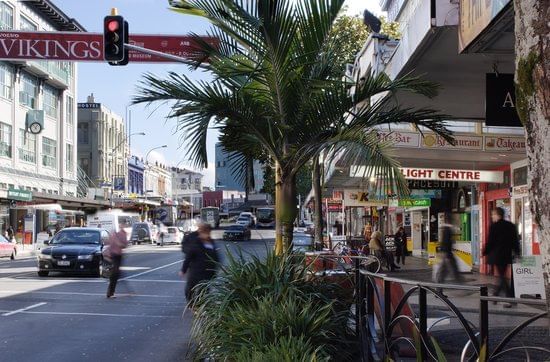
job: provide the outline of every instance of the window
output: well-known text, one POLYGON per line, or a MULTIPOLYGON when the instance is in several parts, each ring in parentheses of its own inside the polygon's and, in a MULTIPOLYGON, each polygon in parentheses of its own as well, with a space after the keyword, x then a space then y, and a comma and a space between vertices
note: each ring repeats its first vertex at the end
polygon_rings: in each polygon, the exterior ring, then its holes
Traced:
POLYGON ((73 141, 74 135, 74 100, 71 96, 67 96, 66 101, 66 139, 70 141, 73 141))
POLYGON ((79 166, 88 176, 89 174, 89 159, 87 158, 81 158, 79 161, 79 166))
POLYGON ((5 63, 0 63, 0 96, 7 99, 12 99, 13 93, 13 81, 14 77, 13 68, 9 65, 5 63))
POLYGON ((89 142, 89 127, 88 123, 80 122, 82 123, 78 123, 77 138, 78 143, 81 144, 88 144, 89 142))
POLYGON ((9 157, 11 158, 12 154, 12 144, 11 140, 12 132, 12 127, 9 125, 4 123, 0 123, 0 156, 9 157))
POLYGON ((21 16, 20 19, 20 30, 25 31, 34 31, 38 30, 38 26, 33 22, 29 19, 23 16, 21 16))
POLYGON ((56 141, 45 137, 43 137, 42 142, 42 162, 43 166, 50 168, 56 168, 56 157, 57 149, 56 141))
POLYGON ((36 105, 36 99, 38 91, 38 83, 36 78, 31 76, 26 73, 22 73, 20 79, 20 89, 19 98, 20 104, 34 109, 36 105))
POLYGON ((3 1, 1 2, 0 3, 0 30, 11 30, 13 29, 13 25, 14 11, 12 7, 5 2, 3 1))
POLYGON ((73 161, 74 157, 73 150, 73 145, 69 144, 66 144, 66 169, 67 172, 73 172, 73 161))
POLYGON ((36 163, 36 135, 26 131, 23 129, 19 129, 20 139, 18 151, 20 160, 31 163, 36 163))
POLYGON ((53 87, 45 85, 44 88, 44 110, 47 115, 54 118, 58 118, 58 109, 59 91, 53 87))

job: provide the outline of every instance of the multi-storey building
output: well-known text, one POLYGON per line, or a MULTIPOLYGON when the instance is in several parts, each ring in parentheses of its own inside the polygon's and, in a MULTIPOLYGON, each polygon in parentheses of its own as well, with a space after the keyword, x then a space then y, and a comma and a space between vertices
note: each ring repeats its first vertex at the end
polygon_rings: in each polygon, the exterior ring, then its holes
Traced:
MULTIPOLYGON (((76 64, 69 62, 17 60, 19 61, 0 61, 0 201, 6 205, 8 189, 22 189, 36 194, 76 196, 77 187, 76 138, 76 119, 77 77, 76 64), (43 129, 38 133, 32 133, 29 129, 26 121, 32 117, 43 118, 43 129)), ((49 0, 25 1, 5 0, 0 2, 0 29, 5 30, 48 31, 86 31, 78 22, 64 13, 49 0)), ((7 206, 2 206, 0 215, 2 225, 7 219, 7 206)))
MULTIPOLYGON (((215 150, 215 190, 228 190, 245 191, 245 187, 244 182, 239 182, 238 178, 235 175, 234 169, 235 161, 231 158, 231 154, 225 151, 220 143, 216 143, 215 150)), ((253 164, 253 173, 252 177, 254 181, 253 189, 249 190, 252 193, 259 193, 263 186, 263 179, 264 171, 260 161, 255 160, 253 164)))
POLYGON ((93 94, 88 96, 86 102, 78 103, 78 164, 87 175, 90 181, 90 188, 112 187, 115 194, 126 194, 127 185, 129 147, 125 123, 123 118, 112 111, 103 104, 96 102, 93 94))
POLYGON ((144 191, 148 198, 157 198, 163 200, 172 199, 172 174, 170 168, 165 165, 161 164, 156 161, 155 163, 149 162, 145 164, 144 178, 145 180, 144 191))
POLYGON ((203 202, 202 183, 203 176, 201 173, 190 170, 173 167, 171 168, 172 175, 172 190, 173 198, 182 204, 185 202, 189 203, 193 206, 193 210, 189 209, 191 213, 198 212, 202 206, 203 202))
POLYGON ((128 162, 128 192, 129 196, 140 196, 144 195, 144 175, 145 165, 141 159, 136 156, 131 156, 128 162))

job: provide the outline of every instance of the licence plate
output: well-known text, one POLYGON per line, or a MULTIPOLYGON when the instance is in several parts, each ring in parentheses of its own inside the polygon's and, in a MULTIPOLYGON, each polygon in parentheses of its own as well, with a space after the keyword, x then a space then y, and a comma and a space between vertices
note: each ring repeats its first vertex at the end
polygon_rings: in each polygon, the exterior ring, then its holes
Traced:
POLYGON ((60 266, 68 266, 70 265, 70 261, 59 261, 56 263, 60 266))

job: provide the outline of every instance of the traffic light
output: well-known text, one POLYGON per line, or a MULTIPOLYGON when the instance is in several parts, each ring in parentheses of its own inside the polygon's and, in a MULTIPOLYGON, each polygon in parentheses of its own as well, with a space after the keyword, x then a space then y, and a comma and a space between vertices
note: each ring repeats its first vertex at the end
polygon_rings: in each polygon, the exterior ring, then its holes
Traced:
POLYGON ((104 60, 108 61, 110 65, 124 65, 128 63, 128 51, 125 47, 125 43, 127 43, 129 38, 128 31, 128 23, 124 20, 122 16, 116 15, 112 15, 104 17, 104 60))

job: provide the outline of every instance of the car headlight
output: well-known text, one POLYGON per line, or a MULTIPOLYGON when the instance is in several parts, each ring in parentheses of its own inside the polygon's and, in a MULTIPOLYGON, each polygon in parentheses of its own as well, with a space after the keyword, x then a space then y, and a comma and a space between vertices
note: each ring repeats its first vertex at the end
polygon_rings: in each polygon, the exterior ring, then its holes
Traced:
POLYGON ((52 258, 51 254, 39 254, 38 257, 39 259, 44 260, 51 260, 52 258))
POLYGON ((78 258, 78 260, 88 260, 88 261, 93 259, 93 255, 79 255, 78 258))

